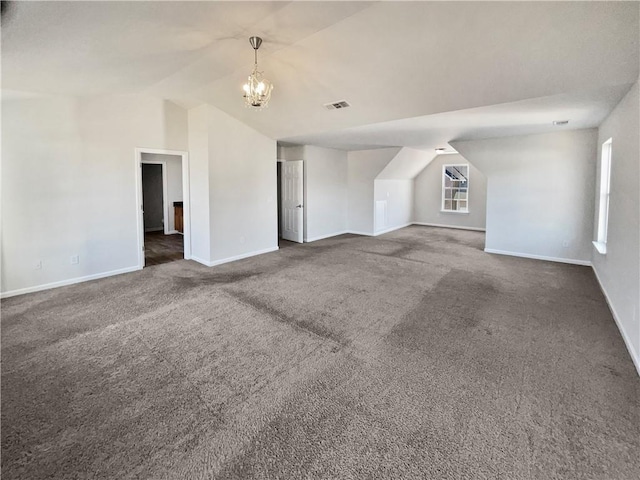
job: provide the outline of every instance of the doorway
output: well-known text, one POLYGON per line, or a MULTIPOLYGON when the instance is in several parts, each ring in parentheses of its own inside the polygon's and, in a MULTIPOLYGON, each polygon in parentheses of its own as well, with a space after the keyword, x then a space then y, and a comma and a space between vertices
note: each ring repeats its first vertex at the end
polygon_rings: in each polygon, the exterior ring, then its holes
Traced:
POLYGON ((292 245, 288 242, 303 243, 304 233, 304 162, 300 160, 298 161, 278 161, 277 175, 278 187, 278 221, 279 243, 280 247, 292 245))
POLYGON ((138 215, 139 268, 190 258, 190 241, 188 157, 186 152, 151 149, 136 149, 136 178, 138 185, 136 198, 138 215))

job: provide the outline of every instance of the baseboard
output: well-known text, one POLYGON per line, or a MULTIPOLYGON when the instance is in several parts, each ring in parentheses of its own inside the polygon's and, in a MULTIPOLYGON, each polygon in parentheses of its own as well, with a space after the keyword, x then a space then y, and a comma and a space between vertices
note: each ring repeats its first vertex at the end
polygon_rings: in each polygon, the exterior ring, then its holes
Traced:
POLYGON ((376 236, 391 232, 397 230, 404 228, 408 226, 412 225, 412 223, 407 223, 402 225, 391 227, 388 228, 374 233, 373 236, 376 236))
POLYGON ((428 223, 422 222, 412 222, 413 225, 427 226, 434 227, 442 228, 457 229, 464 230, 479 231, 484 232, 487 230, 484 228, 458 226, 439 224, 428 223))
POLYGON ((600 288, 603 293, 608 306, 624 341, 639 376, 640 376, 640 355, 636 351, 631 340, 626 332, 620 319, 614 307, 606 290, 603 285, 595 267, 591 265, 600 288))
POLYGON ((344 233, 349 234, 351 234, 365 236, 373 236, 375 235, 370 232, 366 232, 351 230, 349 230, 344 233))
POLYGON ((100 273, 56 282, 9 291, 0 293, 0 298, 7 298, 19 295, 41 291, 55 288, 84 282, 122 274, 129 273, 142 269, 140 266, 136 266, 117 270, 100 273))
POLYGON ((276 251, 280 249, 277 245, 276 247, 273 247, 261 250, 246 253, 235 256, 213 261, 208 261, 192 256, 191 259, 206 266, 211 267, 247 258, 276 251))
POLYGON ((192 255, 190 259, 205 266, 212 266, 209 261, 207 261, 196 256, 192 255))
POLYGON ((175 230, 171 230, 166 233, 167 234, 183 234, 183 233, 178 231, 174 229, 175 230))
POLYGON ((591 261, 573 259, 556 257, 552 257, 539 255, 514 252, 492 249, 485 248, 484 251, 488 253, 510 256, 512 256, 533 259, 547 261, 562 263, 579 265, 586 266, 592 266, 591 261))
POLYGON ((316 241, 320 240, 350 233, 351 232, 344 230, 346 231, 342 231, 325 235, 310 238, 305 240, 307 243, 316 241))

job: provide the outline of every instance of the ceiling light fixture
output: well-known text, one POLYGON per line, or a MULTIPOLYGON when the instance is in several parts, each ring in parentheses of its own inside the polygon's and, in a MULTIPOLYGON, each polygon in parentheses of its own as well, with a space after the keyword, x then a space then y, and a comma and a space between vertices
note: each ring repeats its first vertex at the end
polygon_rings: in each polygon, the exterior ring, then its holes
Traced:
POLYGON ((437 155, 450 155, 459 153, 456 150, 452 149, 447 150, 447 148, 445 147, 439 147, 434 149, 437 155))
POLYGON ((268 105, 273 87, 273 84, 263 77, 262 72, 258 72, 257 55, 257 51, 262 44, 262 40, 260 37, 252 36, 249 41, 254 50, 254 67, 252 72, 248 79, 247 83, 243 86, 245 102, 246 106, 258 109, 264 108, 268 105))
POLYGON ((555 120, 557 121, 553 121, 553 125, 565 125, 569 123, 569 120, 555 120))

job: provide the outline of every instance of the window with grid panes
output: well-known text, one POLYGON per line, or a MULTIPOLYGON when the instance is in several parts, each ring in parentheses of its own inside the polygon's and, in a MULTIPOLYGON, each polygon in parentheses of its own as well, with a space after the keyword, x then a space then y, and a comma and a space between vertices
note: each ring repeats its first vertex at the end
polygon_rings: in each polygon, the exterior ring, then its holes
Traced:
POLYGON ((458 164, 456 165, 443 165, 442 200, 442 212, 468 213, 469 209, 469 164, 458 164))

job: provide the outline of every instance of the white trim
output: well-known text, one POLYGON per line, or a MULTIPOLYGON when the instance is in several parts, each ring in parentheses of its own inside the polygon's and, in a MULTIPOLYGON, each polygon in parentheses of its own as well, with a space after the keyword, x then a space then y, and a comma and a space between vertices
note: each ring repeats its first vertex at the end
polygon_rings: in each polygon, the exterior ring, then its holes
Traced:
POLYGON ((595 248, 600 254, 605 255, 607 252, 606 243, 599 242, 595 241, 592 242, 592 243, 595 248))
POLYGON ((80 277, 34 286, 0 293, 0 298, 6 298, 24 294, 36 292, 50 289, 84 282, 122 274, 129 273, 140 270, 142 269, 138 266, 137 266, 111 271, 80 277))
POLYGON ((602 283, 595 266, 591 265, 601 290, 602 291, 608 306, 619 330, 639 376, 640 376, 640 355, 635 350, 630 338, 625 330, 621 321, 602 283))
POLYGON ((470 188, 470 167, 468 162, 465 163, 442 164, 441 185, 441 207, 440 211, 443 213, 450 213, 467 214, 469 213, 470 201, 469 186, 470 188), (449 210, 445 209, 445 175, 446 167, 457 167, 460 166, 467 166, 467 184, 466 191, 467 195, 466 200, 467 207, 466 210, 449 210))
POLYGON ((404 228, 408 226, 412 225, 412 223, 407 223, 405 224, 388 228, 374 233, 373 236, 376 236, 391 232, 397 230, 404 228))
POLYGON ((369 232, 365 232, 352 230, 349 230, 344 233, 351 234, 365 236, 375 236, 373 233, 369 232))
MULTIPOLYGON (((142 180, 141 175, 142 153, 172 155, 181 157, 182 171, 183 197, 183 215, 184 259, 191 259, 191 234, 190 203, 191 199, 190 192, 189 163, 189 157, 188 152, 172 150, 147 148, 138 147, 134 149, 136 190, 136 204, 138 228, 137 227, 138 245, 138 267, 143 269, 145 260, 144 255, 144 231, 142 213, 142 180)), ((169 223, 167 219, 165 226, 169 223)))
POLYGON ((596 239, 594 244, 600 253, 605 254, 607 239, 610 196, 612 157, 612 138, 610 138, 602 144, 601 150, 600 173, 597 204, 596 239))
POLYGON ((208 261, 192 255, 190 259, 191 260, 201 264, 205 266, 212 266, 209 261, 208 261))
POLYGON ((468 210, 466 211, 442 210, 441 208, 440 213, 448 214, 461 215, 467 215, 471 213, 468 210))
POLYGON ((563 263, 579 265, 586 266, 592 266, 591 261, 573 259, 547 256, 514 252, 492 249, 485 248, 484 251, 488 253, 503 255, 526 258, 563 263))
POLYGON ((219 260, 208 261, 192 256, 191 259, 206 266, 211 267, 235 261, 255 256, 272 252, 279 250, 278 246, 273 247, 261 250, 250 252, 219 260))
POLYGON ((168 234, 182 234, 182 233, 176 230, 172 230, 168 232, 166 233, 168 234))
POLYGON ((432 227, 445 228, 456 229, 476 231, 480 231, 484 232, 487 230, 484 228, 473 227, 459 226, 449 225, 420 222, 414 222, 411 224, 416 225, 427 226, 432 227))
POLYGON ((324 235, 319 236, 308 239, 305 239, 305 243, 306 241, 307 243, 316 241, 345 234, 352 233, 346 230, 342 231, 324 235))

